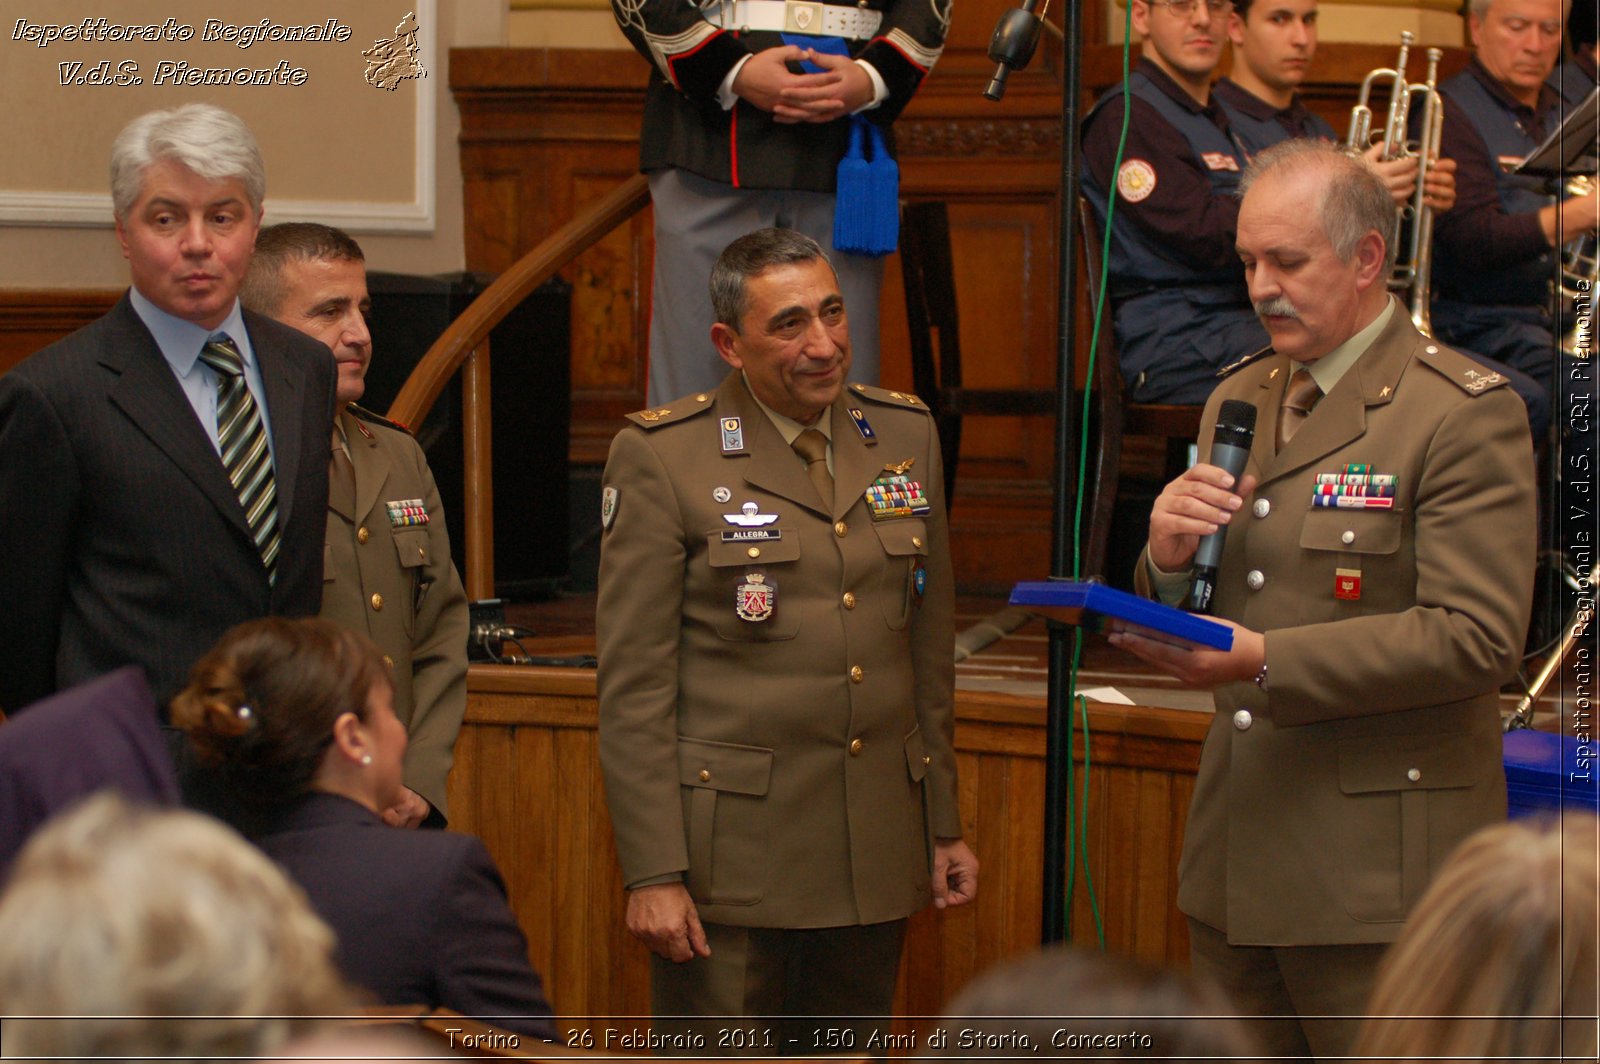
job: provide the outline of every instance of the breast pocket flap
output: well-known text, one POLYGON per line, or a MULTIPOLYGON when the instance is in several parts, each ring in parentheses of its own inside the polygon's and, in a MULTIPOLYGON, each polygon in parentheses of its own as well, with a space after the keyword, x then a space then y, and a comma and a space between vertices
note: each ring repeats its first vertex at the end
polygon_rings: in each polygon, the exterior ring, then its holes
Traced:
POLYGON ((1317 508, 1306 514, 1299 545, 1305 549, 1363 554, 1393 554, 1399 549, 1402 531, 1402 515, 1392 510, 1342 510, 1334 508, 1317 508))
POLYGON ((925 523, 922 519, 899 518, 873 524, 885 551, 889 556, 904 557, 926 555, 928 536, 925 523))
POLYGON ((769 790, 773 753, 772 749, 703 740, 679 738, 680 784, 687 786, 756 796, 765 795, 769 790))
POLYGON ((393 536, 399 563, 402 568, 412 568, 426 565, 428 561, 429 539, 427 530, 422 528, 395 530, 393 536))
POLYGON ((777 538, 758 538, 726 540, 722 529, 707 534, 709 564, 714 567, 737 567, 797 561, 800 554, 797 531, 793 529, 773 529, 769 534, 777 538))
POLYGON ((1471 737, 1457 736, 1417 735, 1345 739, 1338 743, 1339 776, 1341 792, 1348 794, 1469 787, 1478 782, 1478 756, 1471 737))

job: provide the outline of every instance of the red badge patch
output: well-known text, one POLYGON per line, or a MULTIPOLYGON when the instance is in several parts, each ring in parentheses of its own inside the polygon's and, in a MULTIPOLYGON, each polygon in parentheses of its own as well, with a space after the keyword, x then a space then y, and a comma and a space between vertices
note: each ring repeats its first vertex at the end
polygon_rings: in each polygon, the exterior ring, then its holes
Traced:
POLYGON ((1337 599, 1350 600, 1359 600, 1361 596, 1361 571, 1357 569, 1336 568, 1334 594, 1337 599))

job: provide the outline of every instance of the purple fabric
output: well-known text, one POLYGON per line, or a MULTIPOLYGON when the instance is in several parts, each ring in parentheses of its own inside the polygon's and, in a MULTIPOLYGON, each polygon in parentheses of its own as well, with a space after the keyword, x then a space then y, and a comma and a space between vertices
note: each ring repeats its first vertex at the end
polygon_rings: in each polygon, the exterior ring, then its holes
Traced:
POLYGON ((134 801, 163 806, 178 805, 179 795, 173 760, 160 730, 158 706, 140 666, 127 666, 42 700, 0 725, 0 881, 28 837, 50 817, 91 793, 109 788, 134 801))

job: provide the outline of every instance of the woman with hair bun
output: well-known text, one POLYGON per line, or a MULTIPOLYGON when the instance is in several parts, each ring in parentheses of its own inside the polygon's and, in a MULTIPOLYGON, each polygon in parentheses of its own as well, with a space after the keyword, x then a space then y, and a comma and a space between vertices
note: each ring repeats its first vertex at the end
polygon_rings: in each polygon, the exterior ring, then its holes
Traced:
POLYGON ((503 881, 479 839, 453 832, 409 831, 387 827, 378 814, 397 800, 407 733, 392 711, 392 686, 377 648, 362 636, 323 620, 271 618, 238 625, 195 665, 189 685, 173 700, 171 716, 227 790, 252 814, 255 841, 297 881, 338 938, 338 958, 346 977, 387 1004, 441 1006, 519 1033, 554 1038, 553 1014, 527 956, 527 944, 509 909, 503 881))

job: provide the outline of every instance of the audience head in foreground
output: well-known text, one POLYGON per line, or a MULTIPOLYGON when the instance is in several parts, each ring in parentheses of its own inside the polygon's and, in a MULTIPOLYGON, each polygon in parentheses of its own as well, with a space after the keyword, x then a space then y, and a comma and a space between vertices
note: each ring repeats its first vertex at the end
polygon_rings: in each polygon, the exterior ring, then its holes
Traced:
POLYGON ((994 966, 969 983, 950 1004, 942 1025, 951 1040, 939 1055, 972 1057, 1040 1054, 1061 1057, 1239 1060, 1250 1057, 1255 1050, 1244 1023, 1230 1015, 1228 1003, 1213 988, 1180 972, 1126 956, 1103 954, 1069 946, 1045 949, 994 966))
POLYGON ((407 732, 392 712, 389 672, 371 640, 326 620, 264 618, 235 627, 196 665, 190 685, 172 702, 172 721, 186 730, 201 756, 215 763, 224 785, 257 814, 251 825, 256 843, 292 877, 337 936, 336 958, 346 979, 388 1005, 440 1006, 521 1034, 554 1037, 552 1011, 529 961, 527 944, 510 910, 503 881, 481 840, 450 831, 405 831, 385 825, 380 813, 393 806, 401 786, 407 732))
POLYGON ((1377 1059, 1430 1058, 1483 1059, 1596 1059, 1595 1017, 1600 994, 1597 910, 1600 906, 1600 819, 1570 812, 1562 819, 1518 820, 1482 829, 1457 848, 1424 894, 1382 966, 1355 1053, 1377 1059))
POLYGON ((332 961, 333 935, 309 908, 305 897, 270 860, 220 823, 192 812, 137 809, 116 796, 104 795, 89 799, 42 830, 22 852, 0 902, 0 1015, 7 1016, 0 1028, 7 1056, 77 1059, 231 1058, 270 1053, 288 1038, 315 1029, 313 1017, 349 1011, 351 998, 332 961))
POLYGON ((344 796, 377 813, 394 804, 400 785, 407 733, 392 711, 392 685, 379 653, 365 637, 325 620, 265 618, 237 626, 196 664, 190 684, 172 701, 172 722, 185 730, 203 759, 216 765, 230 792, 256 812, 271 815, 313 790, 344 796))

